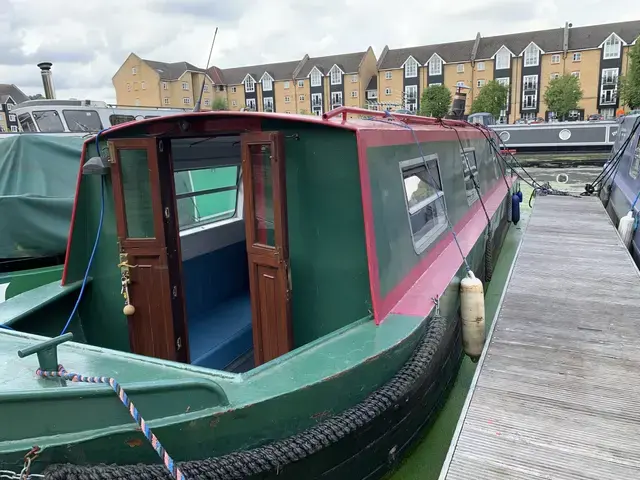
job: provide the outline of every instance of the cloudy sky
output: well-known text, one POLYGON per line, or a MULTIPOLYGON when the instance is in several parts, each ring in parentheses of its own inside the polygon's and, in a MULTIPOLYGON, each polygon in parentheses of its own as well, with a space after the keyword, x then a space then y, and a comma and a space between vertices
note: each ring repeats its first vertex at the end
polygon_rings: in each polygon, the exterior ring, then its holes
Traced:
POLYGON ((386 43, 393 48, 474 38, 477 31, 487 35, 560 27, 568 20, 576 26, 640 19, 640 0, 492 0, 470 1, 433 0, 57 0, 0 0, 0 83, 15 83, 28 94, 43 93, 37 65, 41 61, 53 61, 54 80, 58 98, 87 98, 115 102, 111 78, 131 51, 144 58, 170 62, 183 60, 204 67, 214 28, 220 27, 211 63, 223 68, 249 64, 297 59, 307 52, 313 56, 364 50, 371 44, 377 56, 386 43))

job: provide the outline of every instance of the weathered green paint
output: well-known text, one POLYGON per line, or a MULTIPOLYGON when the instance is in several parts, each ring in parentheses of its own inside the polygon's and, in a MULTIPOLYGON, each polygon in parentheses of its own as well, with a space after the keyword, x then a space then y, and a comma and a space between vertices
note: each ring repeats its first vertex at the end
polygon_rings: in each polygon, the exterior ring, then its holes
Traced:
POLYGON ((58 266, 46 267, 27 270, 0 274, 0 285, 7 283, 9 284, 5 292, 5 299, 11 298, 19 294, 45 284, 52 282, 56 280, 60 280, 62 272, 62 265, 58 266))

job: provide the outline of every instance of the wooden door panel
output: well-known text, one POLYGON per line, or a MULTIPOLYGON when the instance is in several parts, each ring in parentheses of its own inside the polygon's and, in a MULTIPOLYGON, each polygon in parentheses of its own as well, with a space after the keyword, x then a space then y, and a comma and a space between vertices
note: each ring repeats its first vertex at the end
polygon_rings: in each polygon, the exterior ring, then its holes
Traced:
POLYGON ((286 214, 285 160, 282 135, 278 133, 263 132, 242 135, 243 165, 243 183, 245 194, 245 223, 251 294, 254 347, 254 357, 256 366, 273 359, 291 350, 293 344, 289 303, 290 293, 288 278, 288 236, 286 214))

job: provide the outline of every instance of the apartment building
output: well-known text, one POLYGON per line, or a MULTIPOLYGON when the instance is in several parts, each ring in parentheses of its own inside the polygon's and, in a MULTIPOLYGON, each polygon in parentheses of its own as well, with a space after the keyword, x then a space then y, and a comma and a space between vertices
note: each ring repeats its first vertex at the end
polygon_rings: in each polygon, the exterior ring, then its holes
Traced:
POLYGON ((215 100, 224 100, 230 110, 247 109, 285 113, 320 114, 341 105, 419 111, 422 92, 430 85, 444 84, 454 93, 458 88, 467 93, 466 109, 469 114, 475 98, 487 82, 496 80, 509 88, 509 97, 501 116, 502 121, 512 122, 520 118, 552 117, 543 100, 544 91, 552 79, 569 73, 580 79, 584 97, 572 115, 577 120, 597 112, 612 118, 618 107, 618 77, 625 74, 629 68, 628 52, 640 35, 640 20, 580 27, 573 27, 568 23, 562 28, 485 37, 478 33, 474 39, 430 45, 392 49, 385 45, 378 60, 370 46, 366 51, 319 57, 305 56, 300 60, 225 69, 213 67, 205 71, 186 62, 168 63, 141 59, 132 52, 113 78, 118 104, 150 106, 193 107, 205 82, 202 109, 210 109, 215 100))
POLYGON ((17 132, 19 129, 19 124, 15 114, 11 113, 14 106, 29 99, 15 84, 0 84, 0 132, 17 132))
POLYGON ((502 121, 512 122, 519 118, 529 119, 543 116, 548 119, 551 115, 543 101, 543 94, 550 81, 561 75, 570 74, 580 78, 583 96, 578 109, 571 114, 578 120, 592 113, 600 113, 609 118, 614 116, 619 103, 618 94, 618 76, 626 73, 628 66, 628 51, 640 35, 640 21, 633 21, 573 28, 569 23, 561 28, 488 37, 477 34, 475 40, 397 49, 384 48, 378 62, 377 89, 370 85, 367 90, 367 99, 402 101, 408 110, 418 110, 421 94, 428 85, 445 84, 453 93, 459 88, 467 93, 467 114, 481 89, 488 81, 495 80, 509 88, 509 97, 501 116, 502 121))

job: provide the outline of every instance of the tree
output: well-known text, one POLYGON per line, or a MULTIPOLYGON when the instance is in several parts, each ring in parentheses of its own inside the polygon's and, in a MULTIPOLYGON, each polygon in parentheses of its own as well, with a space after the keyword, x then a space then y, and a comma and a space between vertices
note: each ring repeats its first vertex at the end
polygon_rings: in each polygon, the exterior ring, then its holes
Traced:
POLYGON ((494 80, 488 82, 485 86, 481 88, 479 93, 472 105, 471 113, 481 113, 485 112, 490 113, 496 118, 500 117, 500 112, 505 109, 508 96, 508 88, 494 80))
POLYGON ((432 85, 425 89, 422 95, 419 114, 425 116, 440 118, 442 118, 449 112, 451 104, 451 93, 449 89, 442 85, 432 85))
POLYGON ((579 79, 572 75, 565 75, 551 80, 544 93, 544 100, 549 110, 555 113, 557 118, 563 119, 568 115, 570 111, 578 108, 578 102, 582 99, 583 95, 579 79))
POLYGON ((39 93, 34 95, 29 95, 28 98, 30 100, 37 100, 46 98, 41 94, 39 93))
POLYGON ((219 97, 213 100, 211 108, 213 111, 228 110, 228 107, 226 99, 219 97))
POLYGON ((640 42, 637 42, 629 51, 628 55, 629 61, 629 65, 626 77, 619 77, 620 85, 620 100, 621 105, 627 105, 631 110, 640 108, 640 42))

